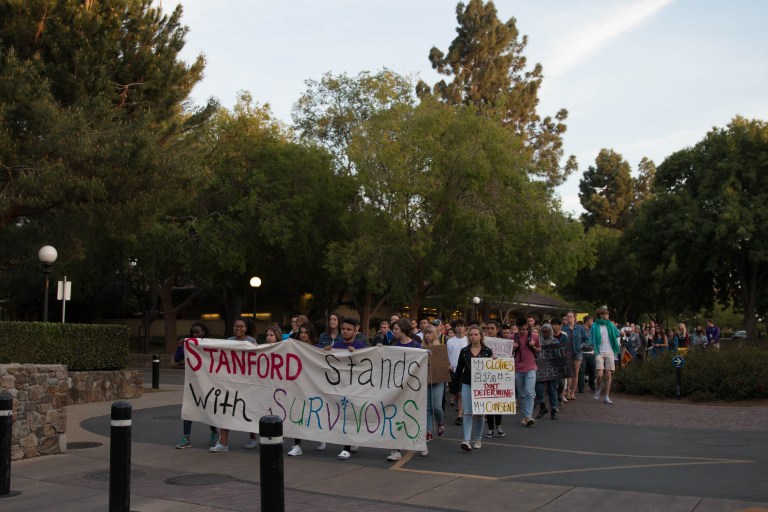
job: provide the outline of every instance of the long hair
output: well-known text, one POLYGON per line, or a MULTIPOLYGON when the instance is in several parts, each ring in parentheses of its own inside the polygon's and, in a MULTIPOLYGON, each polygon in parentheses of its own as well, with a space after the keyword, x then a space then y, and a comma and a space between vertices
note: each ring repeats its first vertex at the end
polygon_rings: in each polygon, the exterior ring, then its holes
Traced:
POLYGON ((309 337, 309 345, 316 345, 318 342, 318 337, 316 329, 312 323, 308 322, 305 322, 299 326, 299 332, 300 334, 302 329, 306 329, 309 337))

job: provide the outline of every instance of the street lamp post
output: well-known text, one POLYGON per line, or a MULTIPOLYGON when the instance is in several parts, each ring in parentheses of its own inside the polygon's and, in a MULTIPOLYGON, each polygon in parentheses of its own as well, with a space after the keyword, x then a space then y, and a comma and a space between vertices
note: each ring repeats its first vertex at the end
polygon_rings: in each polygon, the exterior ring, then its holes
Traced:
POLYGON ((480 297, 474 296, 476 297, 473 297, 472 301, 474 305, 474 314, 475 322, 479 322, 478 315, 478 306, 481 301, 480 297))
POLYGON ((254 276, 251 277, 249 282, 251 287, 253 288, 253 320, 255 325, 257 309, 257 289, 261 286, 262 282, 259 277, 254 276))
POLYGON ((54 247, 47 245, 39 249, 38 256, 42 264, 43 272, 45 276, 43 310, 43 322, 48 322, 48 306, 49 284, 49 279, 51 268, 57 257, 57 252, 54 247))

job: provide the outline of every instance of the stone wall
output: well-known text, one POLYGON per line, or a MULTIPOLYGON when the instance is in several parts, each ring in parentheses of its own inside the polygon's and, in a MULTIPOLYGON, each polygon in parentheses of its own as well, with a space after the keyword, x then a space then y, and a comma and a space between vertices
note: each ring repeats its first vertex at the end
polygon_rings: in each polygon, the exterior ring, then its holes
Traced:
POLYGON ((8 364, 0 366, 0 391, 7 390, 13 398, 13 430, 11 446, 13 460, 66 452, 66 413, 65 406, 80 403, 137 398, 143 395, 143 373, 139 371, 68 372, 64 365, 35 365, 8 364))

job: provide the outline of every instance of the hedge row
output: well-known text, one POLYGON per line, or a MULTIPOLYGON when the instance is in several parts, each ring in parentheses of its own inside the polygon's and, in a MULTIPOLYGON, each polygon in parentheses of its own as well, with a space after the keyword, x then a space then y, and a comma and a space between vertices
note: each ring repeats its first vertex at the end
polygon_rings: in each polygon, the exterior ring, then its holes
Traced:
MULTIPOLYGON (((725 350, 690 350, 684 357, 684 364, 681 371, 681 395, 695 401, 729 401, 768 398, 768 350, 752 346, 747 346, 725 350)), ((675 397, 676 375, 672 361, 673 353, 669 352, 637 365, 630 365, 615 373, 614 380, 617 390, 636 395, 652 394, 659 397, 675 397)))
POLYGON ((128 365, 129 341, 129 330, 127 326, 30 322, 0 322, 0 364, 14 363, 39 364, 64 364, 71 370, 81 371, 96 370, 113 370, 126 369, 128 365))

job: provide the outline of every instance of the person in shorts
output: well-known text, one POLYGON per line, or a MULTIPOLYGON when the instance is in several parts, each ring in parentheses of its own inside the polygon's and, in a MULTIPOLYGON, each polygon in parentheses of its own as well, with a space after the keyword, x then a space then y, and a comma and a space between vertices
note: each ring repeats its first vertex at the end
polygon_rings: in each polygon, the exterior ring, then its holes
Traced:
POLYGON ((605 390, 604 404, 612 404, 609 394, 611 385, 612 375, 615 370, 615 359, 618 355, 620 351, 619 342, 620 333, 614 324, 609 319, 609 311, 607 307, 602 307, 597 309, 595 320, 590 331, 590 343, 595 347, 596 357, 596 367, 597 377, 596 390, 594 395, 595 401, 600 399, 603 386, 605 390))

